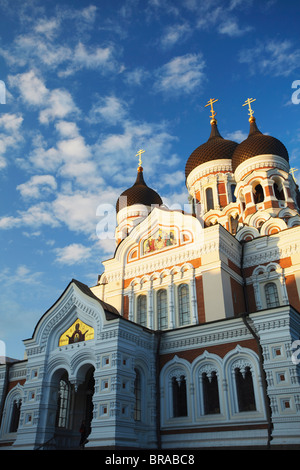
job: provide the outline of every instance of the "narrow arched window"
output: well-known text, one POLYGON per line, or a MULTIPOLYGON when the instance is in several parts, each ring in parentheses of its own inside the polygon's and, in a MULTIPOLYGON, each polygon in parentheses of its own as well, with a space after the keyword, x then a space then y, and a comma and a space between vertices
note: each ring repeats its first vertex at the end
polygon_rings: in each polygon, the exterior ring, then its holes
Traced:
POLYGON ((235 184, 231 184, 230 188, 231 190, 231 202, 236 202, 236 197, 234 193, 235 193, 236 184, 235 186, 235 184))
POLYGON ((254 191, 254 200, 255 204, 256 204, 260 203, 264 201, 264 192, 262 186, 259 184, 255 186, 254 191))
POLYGON ((184 375, 183 375, 179 377, 181 378, 173 377, 172 379, 172 383, 173 413, 173 417, 187 416, 187 404, 186 383, 186 379, 184 375))
POLYGON ((275 181, 274 186, 274 191, 275 197, 279 200, 285 200, 284 192, 283 190, 283 186, 279 187, 279 186, 275 181))
POLYGON ((143 326, 147 326, 147 299, 146 295, 139 295, 137 299, 137 323, 138 323, 143 326))
POLYGON ((164 289, 162 289, 157 292, 157 311, 158 325, 158 329, 166 329, 168 326, 168 312, 167 295, 167 291, 164 289))
POLYGON ((141 377, 140 372, 136 369, 135 368, 135 372, 134 391, 135 399, 134 416, 134 420, 137 421, 141 421, 141 405, 142 401, 141 390, 141 377))
POLYGON ((280 305, 279 300, 277 288, 276 284, 273 282, 269 282, 271 283, 267 283, 264 287, 266 300, 267 308, 271 308, 276 307, 280 305))
POLYGON ((212 188, 207 188, 205 192, 206 194, 206 207, 207 211, 208 211, 214 208, 213 192, 212 188))
POLYGON ((12 409, 12 413, 11 417, 10 426, 9 432, 12 433, 17 432, 19 423, 20 415, 21 404, 21 400, 14 400, 12 409))
POLYGON ((56 423, 56 427, 63 428, 67 428, 69 419, 70 408, 71 392, 71 386, 69 382, 65 376, 59 381, 58 399, 57 406, 56 423))
POLYGON ((218 384, 218 380, 216 372, 214 370, 208 377, 207 373, 203 373, 202 376, 203 395, 204 403, 204 414, 215 414, 220 413, 219 395, 218 384))
POLYGON ((247 411, 251 411, 256 410, 255 397, 254 393, 252 373, 251 372, 250 367, 246 367, 242 372, 239 367, 235 369, 235 376, 238 402, 239 412, 247 411))
POLYGON ((181 284, 178 289, 178 294, 179 316, 179 325, 181 326, 185 325, 190 324, 190 303, 189 292, 189 288, 187 284, 181 284))

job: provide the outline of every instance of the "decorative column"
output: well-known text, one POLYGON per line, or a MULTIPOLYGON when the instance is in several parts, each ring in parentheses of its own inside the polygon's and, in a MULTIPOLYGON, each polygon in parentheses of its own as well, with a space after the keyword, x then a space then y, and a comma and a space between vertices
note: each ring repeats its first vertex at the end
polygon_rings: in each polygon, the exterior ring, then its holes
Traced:
POLYGON ((171 280, 169 285, 168 286, 168 292, 169 312, 169 328, 171 329, 175 328, 176 321, 175 320, 175 311, 174 296, 174 292, 173 275, 171 275, 171 280))
POLYGON ((194 272, 193 271, 192 277, 190 281, 191 302, 192 308, 192 323, 197 325, 198 321, 197 306, 197 302, 196 289, 194 272))
POLYGON ((154 324, 153 305, 153 282, 151 279, 149 283, 149 288, 147 292, 147 309, 148 313, 147 318, 147 325, 150 329, 154 329, 154 324))

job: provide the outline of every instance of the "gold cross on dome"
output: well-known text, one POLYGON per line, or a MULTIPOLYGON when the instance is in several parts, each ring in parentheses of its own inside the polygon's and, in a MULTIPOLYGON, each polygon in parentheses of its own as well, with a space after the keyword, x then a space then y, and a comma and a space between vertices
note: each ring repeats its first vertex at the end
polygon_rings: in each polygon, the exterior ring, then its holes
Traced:
POLYGON ((289 172, 292 176, 295 182, 296 182, 296 180, 294 174, 297 170, 298 172, 298 169, 294 168, 290 168, 290 172, 289 172))
POLYGON ((139 167, 143 166, 142 165, 142 161, 141 156, 143 152, 144 154, 145 150, 140 149, 137 153, 136 156, 140 157, 139 158, 139 167))
POLYGON ((254 110, 252 110, 251 105, 252 102, 256 101, 256 99, 250 98, 248 98, 243 105, 244 106, 248 105, 249 112, 249 116, 252 117, 254 113, 254 110))
POLYGON ((210 105, 211 107, 211 119, 214 119, 216 115, 216 113, 213 108, 213 103, 217 102, 219 100, 217 99, 210 99, 206 105, 204 106, 206 107, 210 105))

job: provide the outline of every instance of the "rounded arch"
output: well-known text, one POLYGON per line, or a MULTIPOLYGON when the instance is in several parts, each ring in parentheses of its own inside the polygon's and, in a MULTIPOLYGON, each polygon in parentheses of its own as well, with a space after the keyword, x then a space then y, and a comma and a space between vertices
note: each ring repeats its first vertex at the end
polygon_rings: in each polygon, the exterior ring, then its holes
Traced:
POLYGON ((287 225, 283 219, 277 218, 270 218, 261 226, 261 230, 260 231, 261 235, 270 235, 274 233, 276 233, 287 228, 287 225))
POLYGON ((244 348, 239 345, 234 349, 227 353, 224 358, 224 377, 228 384, 229 396, 230 394, 231 409, 233 414, 239 413, 245 411, 250 411, 263 413, 264 409, 263 394, 261 382, 261 378, 258 355, 252 350, 248 348, 244 348), (250 392, 249 406, 247 410, 242 407, 239 392, 239 385, 237 377, 247 378, 249 384, 250 392))
POLYGON ((15 432, 17 427, 18 427, 21 407, 22 402, 24 398, 24 390, 23 386, 17 383, 17 385, 10 390, 7 395, 5 399, 4 410, 1 424, 0 437, 10 433, 15 432))
POLYGON ((260 236, 260 234, 256 227, 252 227, 245 226, 238 230, 238 231, 236 235, 236 239, 239 241, 249 241, 260 236))
POLYGON ((175 356, 172 360, 167 363, 162 369, 160 377, 161 397, 162 420, 166 422, 171 419, 177 418, 184 419, 191 413, 192 407, 191 396, 189 392, 191 381, 191 370, 190 363, 186 360, 175 356))

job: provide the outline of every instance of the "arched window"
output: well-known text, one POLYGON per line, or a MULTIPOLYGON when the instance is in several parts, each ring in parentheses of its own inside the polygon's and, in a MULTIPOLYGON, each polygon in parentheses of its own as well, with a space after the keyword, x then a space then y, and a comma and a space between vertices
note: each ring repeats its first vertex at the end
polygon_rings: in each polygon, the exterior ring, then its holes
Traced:
POLYGON ((274 192, 275 196, 278 200, 282 200, 284 201, 285 199, 283 187, 282 184, 280 187, 275 181, 273 188, 274 186, 274 192))
POLYGON ((218 386, 218 380, 216 372, 212 371, 209 377, 207 373, 203 373, 202 376, 203 397, 204 401, 204 414, 215 414, 220 413, 219 395, 218 386))
POLYGON ((59 382, 58 399, 57 406, 56 423, 56 427, 63 428, 68 428, 71 394, 71 386, 66 376, 63 376, 59 382))
POLYGON ((239 217, 238 213, 235 217, 231 216, 230 216, 229 220, 230 226, 230 232, 234 235, 236 234, 238 226, 239 221, 239 217))
POLYGON ((236 184, 235 186, 235 184, 231 184, 230 188, 231 192, 231 202, 236 202, 236 197, 234 193, 235 193, 236 184))
POLYGON ((184 375, 183 375, 178 378, 173 376, 172 380, 172 385, 173 407, 173 417, 176 417, 187 416, 187 406, 186 383, 186 379, 184 375))
POLYGON ((137 323, 138 323, 143 326, 147 326, 147 299, 146 295, 139 295, 137 299, 137 323))
POLYGON ((277 287, 275 283, 273 282, 268 282, 264 287, 266 300, 267 308, 271 308, 276 307, 280 305, 278 295, 277 287))
POLYGON ((235 377, 237 393, 238 401, 238 407, 240 412, 247 411, 251 411, 256 410, 255 398, 253 384, 252 374, 249 366, 246 366, 242 372, 240 368, 235 368, 235 377))
POLYGON ((141 421, 141 402, 142 404, 141 398, 142 400, 141 391, 141 377, 140 372, 136 369, 135 368, 135 372, 134 391, 135 399, 134 416, 134 420, 137 421, 141 421))
POLYGON ((166 329, 168 326, 168 312, 167 295, 167 291, 164 289, 162 289, 157 292, 157 311, 158 325, 158 329, 166 329))
POLYGON ((212 188, 207 188, 205 192, 206 194, 206 207, 207 211, 208 211, 214 208, 213 192, 212 188))
POLYGON ((190 324, 190 303, 189 292, 189 288, 187 284, 181 284, 178 289, 178 293, 179 315, 179 324, 180 326, 190 324))
POLYGON ((20 399, 18 400, 14 400, 12 408, 12 412, 11 417, 9 432, 12 433, 17 432, 19 423, 21 406, 21 401, 20 399))
POLYGON ((260 203, 264 201, 264 192, 262 186, 259 184, 255 186, 254 191, 254 200, 255 204, 256 204, 260 203))

